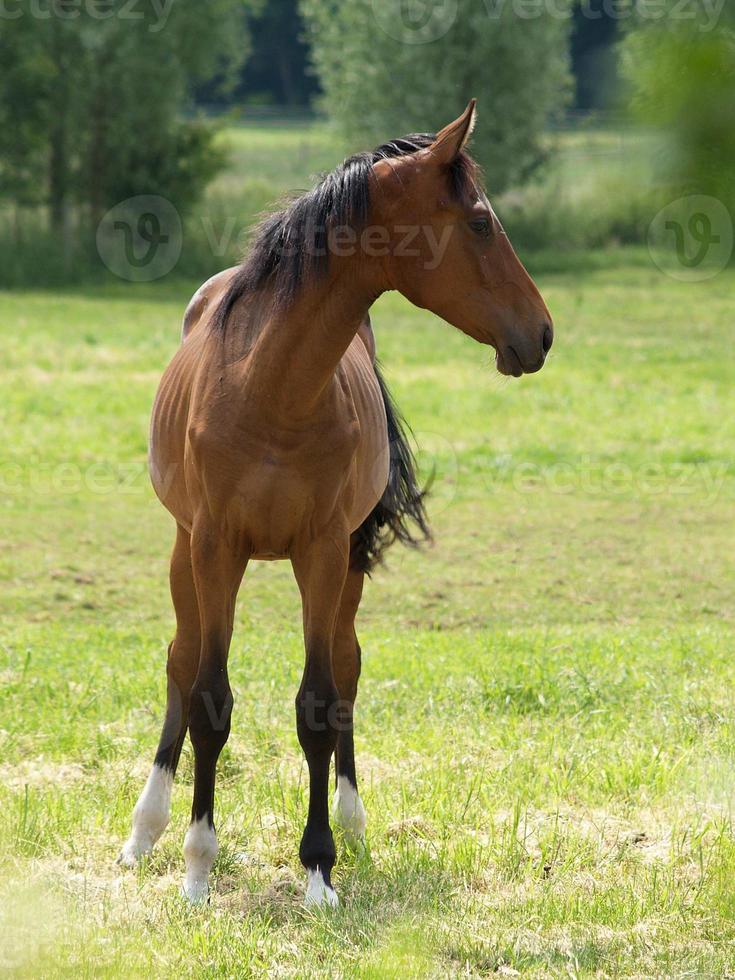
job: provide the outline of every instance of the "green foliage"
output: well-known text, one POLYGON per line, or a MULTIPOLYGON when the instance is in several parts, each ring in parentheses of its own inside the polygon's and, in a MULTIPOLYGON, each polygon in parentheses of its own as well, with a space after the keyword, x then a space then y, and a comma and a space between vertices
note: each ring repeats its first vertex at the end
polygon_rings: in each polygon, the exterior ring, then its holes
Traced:
POLYGON ((180 120, 193 84, 216 75, 223 85, 229 84, 247 51, 243 0, 216 0, 205 9, 193 0, 178 0, 168 5, 141 4, 133 6, 120 0, 105 4, 102 18, 96 5, 52 0, 45 17, 33 16, 34 10, 21 9, 18 17, 1 21, 0 51, 11 68, 0 79, 0 192, 16 203, 39 200, 50 204, 53 226, 63 228, 70 205, 79 204, 82 217, 94 225, 107 208, 133 194, 157 193, 183 208, 192 202, 222 163, 222 156, 213 149, 211 132, 198 123, 180 120))
POLYGON ((240 96, 250 102, 272 103, 283 106, 307 108, 316 85, 313 73, 308 71, 308 50, 304 42, 303 24, 298 7, 298 0, 269 0, 261 3, 256 15, 250 21, 253 45, 253 52, 244 69, 238 89, 240 96))
POLYGON ((440 128, 461 113, 470 97, 478 97, 480 117, 473 145, 475 154, 484 167, 491 194, 524 181, 544 159, 542 135, 550 119, 562 110, 570 95, 568 56, 569 18, 544 12, 540 5, 536 16, 519 17, 510 3, 487 4, 473 0, 422 5, 433 10, 423 27, 409 29, 402 0, 301 0, 308 27, 315 66, 323 86, 327 111, 355 143, 362 147, 402 135, 408 131, 428 131, 440 128))
POLYGON ((49 119, 45 103, 47 92, 47 68, 44 60, 36 51, 30 57, 26 47, 28 40, 27 29, 29 25, 27 19, 8 30, 5 21, 0 26, 0 62, 2 69, 0 76, 0 199, 11 199, 21 204, 34 204, 41 200, 43 193, 39 175, 43 171, 44 131, 49 119))
POLYGON ((623 67, 633 91, 633 106, 638 118, 648 125, 662 129, 668 136, 668 152, 659 159, 660 176, 681 192, 708 194, 719 198, 735 212, 735 19, 731 8, 723 7, 718 20, 711 23, 696 19, 681 19, 675 15, 682 8, 672 0, 666 0, 666 20, 653 22, 640 21, 625 40, 623 47, 623 67))
MULTIPOLYGON (((654 185, 660 140, 634 129, 583 127, 559 131, 554 138, 554 154, 542 174, 523 189, 493 197, 493 202, 515 245, 527 260, 530 252, 552 250, 565 267, 570 262, 567 252, 576 251, 574 262, 580 260, 580 250, 644 242, 651 219, 667 200, 666 190, 654 185)), ((217 152, 226 155, 230 165, 210 184, 203 199, 182 213, 184 232, 182 253, 171 276, 204 279, 241 259, 253 223, 289 192, 310 186, 312 175, 331 169, 346 153, 345 141, 327 122, 262 123, 223 126, 213 146, 217 152)), ((47 286, 89 281, 106 274, 93 243, 74 252, 71 263, 56 234, 46 228, 41 209, 25 209, 19 226, 7 212, 0 222, 0 284, 7 286, 47 286)), ((183 165, 180 157, 169 161, 175 168, 183 165)))

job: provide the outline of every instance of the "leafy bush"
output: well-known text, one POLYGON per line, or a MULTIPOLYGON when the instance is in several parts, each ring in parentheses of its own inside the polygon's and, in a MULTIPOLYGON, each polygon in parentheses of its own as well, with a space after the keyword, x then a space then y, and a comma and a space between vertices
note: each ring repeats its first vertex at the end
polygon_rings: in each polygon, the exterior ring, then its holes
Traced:
POLYGON ((681 5, 672 0, 664 0, 667 17, 662 21, 638 23, 624 41, 622 64, 632 90, 634 111, 644 123, 661 129, 668 137, 667 151, 659 157, 659 176, 674 192, 704 194, 720 198, 735 216, 735 16, 731 6, 723 6, 716 22, 680 18, 681 5))

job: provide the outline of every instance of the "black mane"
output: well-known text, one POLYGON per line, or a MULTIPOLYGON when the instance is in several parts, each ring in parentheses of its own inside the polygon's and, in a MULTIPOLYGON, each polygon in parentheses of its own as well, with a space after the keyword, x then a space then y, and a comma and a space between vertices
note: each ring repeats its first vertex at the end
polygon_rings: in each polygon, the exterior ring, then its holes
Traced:
MULTIPOLYGON (((368 151, 351 156, 332 172, 324 176, 316 186, 291 202, 286 208, 267 217, 257 228, 249 253, 235 275, 213 318, 213 328, 224 333, 232 307, 242 295, 271 285, 274 305, 282 308, 292 301, 304 281, 324 275, 329 263, 327 236, 330 228, 348 227, 359 233, 367 222, 370 205, 370 176, 373 165, 381 160, 405 156, 430 146, 435 138, 435 134, 410 134, 368 151)), ((476 186, 477 165, 463 150, 450 166, 448 173, 451 193, 459 200, 467 199, 476 186)))

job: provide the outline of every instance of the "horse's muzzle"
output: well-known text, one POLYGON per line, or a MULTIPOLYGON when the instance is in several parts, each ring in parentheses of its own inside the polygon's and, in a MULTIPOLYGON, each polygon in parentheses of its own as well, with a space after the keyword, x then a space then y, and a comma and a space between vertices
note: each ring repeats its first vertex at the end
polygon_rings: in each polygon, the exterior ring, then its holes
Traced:
POLYGON ((538 372, 543 366, 553 342, 553 328, 549 322, 543 324, 540 334, 540 344, 529 344, 526 340, 504 345, 497 349, 496 358, 496 365, 499 372, 506 376, 519 377, 524 374, 530 374, 538 372))

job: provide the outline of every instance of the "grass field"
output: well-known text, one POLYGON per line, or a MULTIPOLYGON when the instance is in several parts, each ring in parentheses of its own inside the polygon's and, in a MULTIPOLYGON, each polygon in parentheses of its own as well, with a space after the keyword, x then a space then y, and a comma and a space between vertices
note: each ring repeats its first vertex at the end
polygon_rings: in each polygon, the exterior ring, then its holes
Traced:
POLYGON ((305 812, 305 773, 295 733, 293 705, 302 659, 297 592, 287 565, 251 565, 241 593, 230 663, 235 698, 234 731, 221 761, 217 813, 221 849, 210 908, 191 911, 177 895, 191 790, 191 753, 186 748, 175 793, 173 819, 152 860, 138 873, 121 873, 114 862, 155 746, 163 704, 165 649, 173 627, 165 577, 173 526, 148 487, 145 469, 147 417, 160 372, 176 347, 181 311, 195 283, 3 294, 0 475, 4 516, 0 533, 0 801, 0 963, 11 976, 282 976, 429 977, 493 975, 735 977, 734 713, 735 403, 732 380, 732 272, 697 287, 668 280, 636 253, 622 253, 595 271, 545 274, 540 283, 558 324, 554 354, 542 374, 510 383, 493 373, 489 355, 450 328, 392 296, 379 302, 374 319, 387 375, 415 431, 424 470, 436 469, 431 506, 437 544, 421 554, 395 551, 368 587, 359 624, 365 655, 355 737, 368 818, 369 854, 356 859, 338 842, 339 911, 305 912, 297 847, 305 812))

